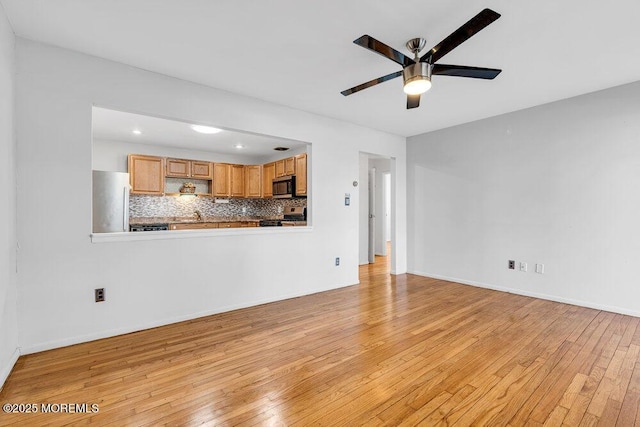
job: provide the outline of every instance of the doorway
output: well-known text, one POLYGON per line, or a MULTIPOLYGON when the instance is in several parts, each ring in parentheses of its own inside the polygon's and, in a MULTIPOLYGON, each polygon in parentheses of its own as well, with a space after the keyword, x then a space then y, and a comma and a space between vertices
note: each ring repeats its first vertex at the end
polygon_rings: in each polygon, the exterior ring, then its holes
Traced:
POLYGON ((393 271, 394 252, 393 248, 394 230, 394 220, 393 191, 395 159, 369 153, 360 153, 360 157, 359 216, 359 237, 360 243, 359 264, 363 265, 383 262, 387 265, 391 264, 391 271, 393 271))

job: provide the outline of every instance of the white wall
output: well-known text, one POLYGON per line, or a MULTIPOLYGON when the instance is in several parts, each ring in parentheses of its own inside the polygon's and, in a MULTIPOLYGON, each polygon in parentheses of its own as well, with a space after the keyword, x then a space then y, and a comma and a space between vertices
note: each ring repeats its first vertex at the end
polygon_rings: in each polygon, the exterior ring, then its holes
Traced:
POLYGON ((2 197, 0 204, 0 389, 6 379, 18 356, 17 292, 16 287, 16 200, 14 116, 13 112, 14 102, 14 89, 15 59, 14 50, 15 42, 12 30, 7 20, 4 10, 0 4, 0 185, 2 197))
POLYGON ((640 273, 638 266, 640 251, 640 82, 410 138, 408 142, 408 260, 409 272, 640 316, 640 273), (528 272, 508 270, 506 262, 511 259, 528 263, 528 272), (545 274, 534 273, 534 263, 545 263, 545 274))
MULTIPOLYGON (((405 138, 384 133, 187 82, 62 49, 17 39, 17 77, 16 122, 20 187, 32 189, 32 195, 18 199, 18 239, 20 244, 18 288, 19 298, 20 343, 26 353, 88 340, 253 304, 354 284, 358 282, 358 200, 351 183, 358 177, 359 152, 363 150, 397 158, 400 191, 395 208, 405 218, 405 138), (89 233, 91 225, 91 108, 93 104, 115 109, 311 142, 312 166, 310 170, 312 187, 313 230, 287 233, 253 234, 134 242, 90 243, 89 233), (99 304, 93 303, 93 288, 107 287, 107 302, 99 304), (350 208, 342 204, 345 191, 354 195, 350 208), (187 261, 207 268, 179 269, 187 261), (341 267, 334 267, 334 257, 341 256, 341 267)), ((399 225, 394 232, 400 248, 396 269, 406 269, 406 224, 399 225)))

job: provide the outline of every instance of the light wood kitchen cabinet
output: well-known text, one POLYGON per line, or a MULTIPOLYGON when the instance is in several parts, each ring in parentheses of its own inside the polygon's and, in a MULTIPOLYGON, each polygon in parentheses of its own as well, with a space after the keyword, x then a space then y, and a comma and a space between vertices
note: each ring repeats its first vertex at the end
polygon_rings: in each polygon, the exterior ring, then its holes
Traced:
POLYGON ((242 227, 243 222, 221 222, 223 223, 218 223, 218 228, 238 228, 242 227))
POLYGON ((261 177, 262 167, 259 165, 246 165, 244 168, 245 176, 244 181, 245 179, 245 197, 250 198, 259 198, 262 196, 261 187, 262 181, 261 177))
POLYGON ((213 168, 213 196, 224 197, 229 197, 231 190, 231 165, 224 163, 214 163, 213 168))
POLYGON ((215 163, 213 169, 214 172, 213 183, 214 190, 213 195, 219 197, 244 197, 245 192, 244 183, 244 165, 240 165, 221 163, 215 163))
POLYGON ((296 181, 295 194, 297 196, 307 196, 307 153, 295 156, 296 181))
POLYGON ((237 165, 233 164, 231 167, 231 197, 245 197, 245 165, 237 165))
POLYGON ((170 224, 169 229, 172 230, 181 230, 202 229, 215 229, 219 228, 217 223, 180 223, 178 224, 170 224))
POLYGON ((288 158, 282 159, 275 162, 275 177, 289 176, 295 174, 295 157, 290 157, 288 158))
POLYGON ((296 166, 295 159, 294 157, 291 157, 284 159, 284 169, 285 167, 284 174, 286 176, 295 175, 296 171, 295 166, 296 166))
POLYGON ((181 159, 167 158, 166 161, 166 177, 178 177, 208 180, 212 179, 212 166, 211 162, 181 159))
POLYGON ((206 180, 208 179, 212 179, 213 175, 213 170, 211 162, 201 161, 191 161, 191 177, 195 179, 202 179, 206 180))
POLYGON ((217 229, 236 228, 259 227, 259 221, 230 221, 228 222, 222 222, 184 223, 178 223, 170 224, 169 227, 170 230, 182 230, 205 229, 217 229))
POLYGON ((284 159, 283 159, 275 162, 275 177, 279 178, 285 175, 285 168, 284 159))
POLYGON ((190 170, 191 162, 188 160, 170 158, 166 158, 166 164, 165 168, 166 170, 165 175, 168 177, 190 177, 190 170))
POLYGON ((275 163, 269 163, 262 166, 262 198, 272 197, 272 192, 273 188, 272 184, 273 180, 276 176, 275 175, 275 163))
POLYGON ((128 170, 130 178, 131 194, 160 195, 164 194, 164 158, 153 156, 130 154, 128 157, 128 170))

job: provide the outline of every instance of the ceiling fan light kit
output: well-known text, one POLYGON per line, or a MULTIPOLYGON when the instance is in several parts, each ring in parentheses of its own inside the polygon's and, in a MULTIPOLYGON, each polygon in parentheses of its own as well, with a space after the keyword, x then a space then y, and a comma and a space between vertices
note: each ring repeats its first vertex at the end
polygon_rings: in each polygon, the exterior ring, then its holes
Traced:
POLYGON ((395 72, 364 83, 341 92, 345 97, 367 88, 403 75, 403 90, 407 95, 407 109, 418 108, 420 101, 420 96, 431 88, 431 75, 443 75, 492 80, 502 71, 498 69, 453 65, 435 64, 438 60, 493 22, 499 18, 500 14, 488 8, 483 10, 451 34, 421 57, 419 57, 419 53, 426 45, 426 40, 422 38, 416 38, 409 40, 406 44, 407 49, 415 55, 413 60, 400 52, 368 35, 364 35, 353 41, 358 45, 381 55, 395 62, 403 67, 402 71, 395 72))
POLYGON ((424 93, 431 88, 431 77, 432 69, 431 64, 423 62, 419 62, 403 68, 403 75, 404 85, 403 89, 406 94, 411 95, 419 95, 424 93))

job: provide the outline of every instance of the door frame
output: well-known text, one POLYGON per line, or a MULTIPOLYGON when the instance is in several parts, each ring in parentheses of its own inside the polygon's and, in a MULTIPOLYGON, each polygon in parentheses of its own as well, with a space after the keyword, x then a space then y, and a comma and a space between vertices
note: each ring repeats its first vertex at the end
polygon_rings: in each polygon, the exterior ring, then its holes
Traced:
MULTIPOLYGON (((389 162, 389 170, 379 171, 380 174, 389 174, 390 178, 390 229, 391 251, 386 255, 390 257, 391 265, 390 273, 395 275, 397 261, 396 252, 397 248, 396 241, 396 230, 397 226, 396 219, 396 202, 397 196, 396 181, 396 159, 393 157, 367 152, 360 151, 360 172, 359 203, 361 203, 358 216, 359 220, 359 264, 363 265, 367 264, 369 243, 368 232, 368 208, 369 199, 368 195, 369 165, 369 160, 374 159, 387 159, 389 162)), ((377 216, 383 218, 383 214, 377 216)))
POLYGON ((375 248, 376 238, 376 187, 376 167, 368 168, 368 242, 368 261, 370 264, 375 263, 375 257, 376 253, 375 248))

